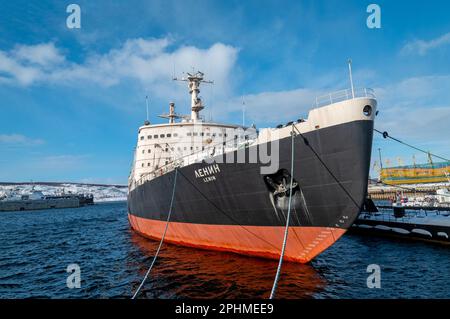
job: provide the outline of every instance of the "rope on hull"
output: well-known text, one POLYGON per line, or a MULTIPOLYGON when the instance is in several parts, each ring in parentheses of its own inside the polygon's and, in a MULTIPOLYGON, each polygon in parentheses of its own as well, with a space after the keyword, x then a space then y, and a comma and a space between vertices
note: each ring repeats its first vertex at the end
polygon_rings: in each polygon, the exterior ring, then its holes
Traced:
POLYGON ((169 211, 164 231, 162 236, 157 250, 154 256, 153 260, 142 281, 134 294, 131 299, 135 299, 139 293, 144 284, 148 277, 155 263, 163 243, 165 236, 167 232, 172 212, 175 194, 177 179, 178 172, 178 168, 175 168, 175 173, 173 189, 172 194, 169 211))
POLYGON ((283 262, 288 235, 290 219, 291 209, 292 195, 292 191, 294 171, 294 140, 295 136, 294 127, 293 125, 291 133, 291 168, 290 191, 288 205, 287 219, 286 224, 284 235, 283 243, 278 266, 276 274, 270 296, 270 299, 274 299, 275 295, 283 262))

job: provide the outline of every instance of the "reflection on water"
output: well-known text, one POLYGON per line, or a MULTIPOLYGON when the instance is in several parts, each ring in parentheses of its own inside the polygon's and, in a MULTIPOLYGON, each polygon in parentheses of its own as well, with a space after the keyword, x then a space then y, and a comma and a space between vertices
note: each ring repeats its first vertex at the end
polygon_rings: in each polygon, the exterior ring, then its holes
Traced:
MULTIPOLYGON (((153 298, 268 298, 273 282, 278 262, 263 259, 248 257, 230 253, 201 250, 168 244, 164 244, 157 261, 147 282, 143 289, 140 297, 153 298)), ((277 298, 309 298, 322 289, 325 283, 319 274, 309 265, 289 263, 284 263, 282 273, 277 292, 277 298)), ((140 265, 140 273, 143 277, 151 261, 159 243, 142 237, 132 231, 131 242, 138 247, 146 257, 146 261, 140 265)))
MULTIPOLYGON (((1 214, 0 231, 0 298, 130 298, 138 286, 151 262, 159 242, 140 237, 131 230, 126 216, 126 203, 110 203, 82 208, 26 212, 5 212, 1 214), (69 289, 66 284, 68 264, 77 263, 81 270, 81 289, 69 289)), ((450 248, 414 242, 398 241, 370 236, 356 236, 346 234, 335 244, 307 265, 284 263, 277 296, 284 298, 450 298, 450 248), (369 264, 377 264, 381 267, 382 289, 368 289, 366 283, 368 274, 366 270, 369 264)), ((276 271, 277 261, 247 257, 229 253, 200 250, 172 245, 164 243, 157 262, 139 298, 268 298, 276 271)))

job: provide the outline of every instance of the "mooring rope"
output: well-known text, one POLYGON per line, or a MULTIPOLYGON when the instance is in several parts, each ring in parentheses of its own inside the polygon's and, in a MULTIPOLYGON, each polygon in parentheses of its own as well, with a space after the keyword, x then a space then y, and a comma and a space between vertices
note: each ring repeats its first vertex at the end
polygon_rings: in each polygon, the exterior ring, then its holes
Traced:
POLYGON ((175 194, 176 186, 177 182, 178 168, 175 168, 175 172, 173 189, 172 194, 169 211, 166 222, 165 228, 162 236, 157 250, 155 254, 152 262, 143 279, 138 288, 131 299, 135 299, 136 298, 148 277, 155 263, 163 243, 165 236, 167 232, 172 212, 175 194))
POLYGON ((325 163, 320 156, 310 144, 308 140, 298 129, 294 124, 294 127, 298 133, 302 138, 304 142, 310 149, 322 165, 328 172, 340 187, 346 194, 356 207, 361 211, 362 207, 360 206, 349 192, 334 174, 331 170, 325 163))
POLYGON ((270 296, 270 299, 274 299, 275 295, 283 262, 288 235, 290 220, 291 209, 292 195, 292 191, 294 171, 294 145, 295 145, 294 141, 295 135, 294 128, 292 128, 291 135, 291 178, 290 182, 288 206, 287 218, 284 235, 283 243, 276 274, 275 276, 273 285, 270 296))
POLYGON ((389 138, 399 143, 414 149, 421 152, 425 153, 445 161, 449 162, 450 160, 446 158, 439 156, 430 152, 424 150, 412 145, 402 141, 389 135, 387 131, 382 132, 374 128, 373 130, 383 136, 384 139, 389 138))

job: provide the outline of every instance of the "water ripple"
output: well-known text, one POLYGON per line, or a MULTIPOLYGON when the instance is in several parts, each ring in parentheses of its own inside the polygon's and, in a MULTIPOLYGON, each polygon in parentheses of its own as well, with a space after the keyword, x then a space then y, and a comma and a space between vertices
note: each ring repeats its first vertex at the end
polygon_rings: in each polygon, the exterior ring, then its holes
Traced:
MULTIPOLYGON (((2 213, 2 221, 0 225, 0 298, 129 298, 140 283, 155 253, 158 243, 138 236, 129 227, 126 212, 126 203, 109 203, 76 209, 2 213), (77 263, 81 268, 81 289, 70 289, 66 287, 67 265, 77 263)), ((347 235, 308 265, 285 263, 277 295, 281 298, 448 298, 450 283, 450 248, 421 243, 400 241, 365 236, 347 235), (369 289, 366 285, 367 274, 366 269, 369 264, 379 264, 382 271, 382 289, 369 289)), ((276 261, 246 257, 222 252, 206 251, 165 244, 152 273, 143 288, 140 298, 267 298, 271 289, 277 265, 276 261)))

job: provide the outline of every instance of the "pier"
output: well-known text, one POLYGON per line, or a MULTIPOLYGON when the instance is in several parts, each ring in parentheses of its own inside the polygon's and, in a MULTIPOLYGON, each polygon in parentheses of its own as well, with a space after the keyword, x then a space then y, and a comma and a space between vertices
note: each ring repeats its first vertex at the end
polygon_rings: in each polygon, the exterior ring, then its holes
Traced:
POLYGON ((415 197, 419 195, 436 194, 436 191, 444 187, 448 187, 448 185, 438 184, 432 184, 410 185, 406 187, 400 186, 395 186, 377 185, 373 184, 368 186, 368 194, 372 199, 377 200, 395 200, 397 192, 401 192, 405 197, 415 197))

